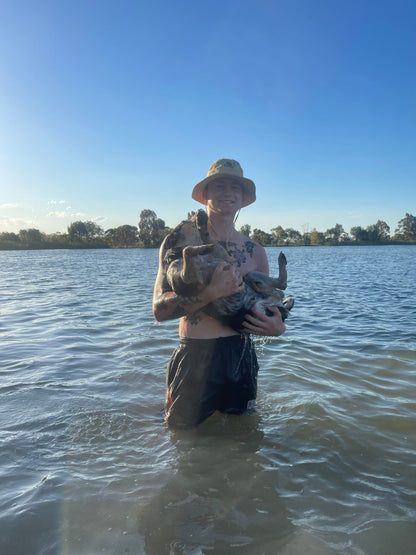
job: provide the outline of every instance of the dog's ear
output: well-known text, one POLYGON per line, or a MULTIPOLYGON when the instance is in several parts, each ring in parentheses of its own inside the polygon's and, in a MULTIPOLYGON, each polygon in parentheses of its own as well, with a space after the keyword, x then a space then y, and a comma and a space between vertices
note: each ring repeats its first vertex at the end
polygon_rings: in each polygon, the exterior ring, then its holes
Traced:
POLYGON ((202 242, 205 243, 209 242, 209 236, 207 227, 208 225, 208 216, 205 210, 201 209, 200 208, 196 214, 196 222, 197 228, 200 234, 202 242))
POLYGON ((279 278, 274 278, 268 277, 266 282, 265 283, 269 286, 276 289, 281 290, 285 289, 287 286, 286 280, 281 278, 279 274, 279 278))
POLYGON ((255 271, 249 273, 244 277, 244 281, 253 289, 258 293, 272 296, 276 297, 277 296, 283 298, 283 293, 280 287, 282 281, 278 278, 274 278, 267 275, 261 272, 255 271))

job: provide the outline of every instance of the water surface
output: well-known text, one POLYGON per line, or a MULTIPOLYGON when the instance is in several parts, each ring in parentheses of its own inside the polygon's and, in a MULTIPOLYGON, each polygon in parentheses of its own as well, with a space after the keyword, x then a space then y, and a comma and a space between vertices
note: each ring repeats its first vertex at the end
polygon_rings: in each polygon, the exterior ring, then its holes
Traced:
MULTIPOLYGON (((157 250, 44 251, 0 252, 0 444, 0 552, 14 555, 124 553, 155 555, 169 554, 234 553, 300 555, 307 553, 383 554, 413 554, 416 540, 416 293, 416 246, 389 246, 383 247, 287 248, 289 291, 297 299, 283 336, 276 339, 255 339, 260 363, 258 413, 242 417, 215 415, 195 431, 179 432, 166 431, 160 414, 163 407, 166 365, 177 340, 177 322, 155 323, 151 311, 151 295, 157 268, 157 250)), ((278 249, 269 248, 271 273, 277 273, 278 249)))

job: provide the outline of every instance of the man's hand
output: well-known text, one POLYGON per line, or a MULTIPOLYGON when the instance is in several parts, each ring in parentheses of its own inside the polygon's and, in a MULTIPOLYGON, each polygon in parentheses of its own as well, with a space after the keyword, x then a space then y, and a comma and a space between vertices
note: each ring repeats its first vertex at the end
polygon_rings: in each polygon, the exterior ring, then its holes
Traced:
POLYGON ((279 336, 285 332, 286 327, 282 320, 281 314, 279 310, 276 306, 269 307, 267 309, 274 314, 272 316, 268 316, 252 308, 253 315, 247 314, 243 323, 245 330, 252 334, 264 336, 279 336))
POLYGON ((207 302, 211 302, 219 298, 229 296, 241 292, 244 288, 244 284, 241 276, 238 270, 233 266, 224 262, 220 262, 215 269, 210 282, 206 288, 200 294, 207 302))

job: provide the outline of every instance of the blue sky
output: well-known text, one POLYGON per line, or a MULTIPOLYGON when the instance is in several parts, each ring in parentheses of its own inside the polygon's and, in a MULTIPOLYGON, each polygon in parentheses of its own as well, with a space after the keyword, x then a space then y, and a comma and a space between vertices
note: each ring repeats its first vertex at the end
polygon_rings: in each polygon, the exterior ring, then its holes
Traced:
POLYGON ((94 220, 105 229, 125 224, 137 225, 141 209, 150 208, 171 227, 199 206, 189 197, 193 185, 205 176, 211 162, 222 157, 236 158, 257 186, 258 201, 241 212, 238 225, 246 224, 268 231, 275 226, 324 231, 340 222, 346 231, 357 224, 366 227, 381 218, 394 230, 407 211, 416 215, 416 1, 412 0, 240 0, 184 1, 3 0, 0 9, 0 232, 34 227, 46 232, 64 231, 75 220, 94 220))

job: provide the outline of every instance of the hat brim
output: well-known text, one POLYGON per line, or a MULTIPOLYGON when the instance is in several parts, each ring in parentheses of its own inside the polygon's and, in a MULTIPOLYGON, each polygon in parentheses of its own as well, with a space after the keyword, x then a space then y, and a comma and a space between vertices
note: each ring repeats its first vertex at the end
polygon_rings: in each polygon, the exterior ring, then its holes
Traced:
POLYGON ((207 205, 208 201, 204 194, 208 184, 222 177, 228 177, 236 181, 241 185, 243 193, 243 197, 242 208, 251 204, 256 201, 256 188, 254 182, 247 178, 232 175, 216 174, 208 177, 196 184, 192 192, 192 198, 202 204, 207 205))

